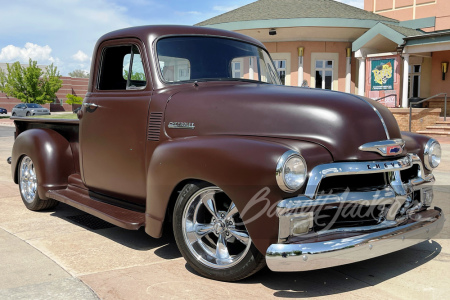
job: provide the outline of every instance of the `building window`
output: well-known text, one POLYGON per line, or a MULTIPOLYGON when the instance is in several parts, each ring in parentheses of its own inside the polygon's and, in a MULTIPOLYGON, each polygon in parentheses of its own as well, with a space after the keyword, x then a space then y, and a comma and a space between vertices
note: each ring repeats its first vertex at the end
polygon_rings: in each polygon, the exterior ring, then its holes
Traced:
POLYGON ((274 63, 277 70, 278 75, 283 85, 286 85, 286 60, 274 60, 274 63))
POLYGON ((421 65, 411 65, 409 68, 409 83, 408 81, 409 87, 409 98, 414 97, 419 97, 420 95, 420 85, 421 69, 421 65))
POLYGON ((232 77, 235 78, 244 78, 242 77, 241 68, 241 61, 233 61, 232 64, 232 77))
POLYGON ((316 60, 315 63, 315 88, 327 89, 330 90, 332 89, 333 75, 333 60, 316 60))

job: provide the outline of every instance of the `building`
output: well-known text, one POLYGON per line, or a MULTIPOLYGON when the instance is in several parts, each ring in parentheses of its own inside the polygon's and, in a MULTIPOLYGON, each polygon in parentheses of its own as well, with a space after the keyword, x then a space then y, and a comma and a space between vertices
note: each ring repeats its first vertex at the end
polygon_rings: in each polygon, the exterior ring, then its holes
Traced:
MULTIPOLYGON (((84 98, 87 91, 89 79, 81 78, 74 78, 62 76, 61 78, 63 82, 62 86, 56 94, 57 98, 54 103, 42 105, 47 108, 48 108, 52 111, 72 111, 72 106, 65 103, 67 94, 73 94, 84 98)), ((17 98, 9 97, 5 94, 0 92, 0 107, 5 108, 10 112, 15 105, 22 103, 17 98)), ((7 70, 7 63, 0 63, 0 69, 6 72, 7 70)), ((39 65, 37 66, 43 70, 48 66, 44 65, 39 65)), ((29 64, 24 64, 21 66, 27 67, 29 64)))
POLYGON ((450 29, 450 1, 446 0, 364 0, 364 6, 365 10, 387 17, 402 21, 413 20, 425 18, 435 18, 435 23, 432 27, 423 28, 423 30, 429 32, 450 29))
MULTIPOLYGON (((365 0, 365 10, 331 0, 260 0, 204 21, 195 25, 232 30, 254 37, 264 43, 273 58, 279 73, 285 84, 296 86, 306 85, 310 87, 334 90, 362 95, 375 99, 384 98, 380 101, 389 107, 408 107, 408 98, 415 97, 426 98, 439 93, 450 93, 450 79, 443 77, 442 71, 450 57, 450 29, 447 18, 438 11, 449 11, 449 0, 365 0), (412 11, 412 16, 405 13, 412 11)), ((443 99, 437 99, 437 107, 443 106, 443 99)))

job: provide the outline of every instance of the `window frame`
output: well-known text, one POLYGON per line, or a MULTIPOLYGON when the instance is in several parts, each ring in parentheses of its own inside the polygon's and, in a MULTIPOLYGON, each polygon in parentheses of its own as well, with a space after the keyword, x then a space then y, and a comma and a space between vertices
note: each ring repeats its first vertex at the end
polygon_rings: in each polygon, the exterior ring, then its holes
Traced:
MULTIPOLYGON (((155 71, 160 83, 164 86, 178 85, 185 84, 192 84, 192 82, 198 81, 194 79, 186 81, 177 81, 173 82, 165 80, 160 67, 159 62, 159 55, 157 49, 158 42, 162 40, 167 38, 178 37, 209 37, 225 39, 236 41, 252 45, 260 49, 267 54, 273 65, 273 58, 267 49, 259 44, 237 38, 225 36, 221 36, 200 34, 170 34, 166 35, 160 36, 153 40, 149 38, 152 43, 152 47, 155 71)), ((241 79, 250 82, 265 84, 269 84, 278 85, 273 83, 267 83, 254 79, 241 79)), ((255 61, 258 67, 258 75, 260 70, 259 62, 255 61)))
MULTIPOLYGON (((95 82, 93 88, 95 92, 124 92, 122 91, 131 92, 137 92, 147 90, 152 86, 147 57, 146 53, 145 48, 139 40, 133 39, 129 39, 111 40, 103 42, 102 44, 98 46, 96 57, 96 62, 95 69, 96 67, 95 82), (141 57, 141 61, 143 66, 143 69, 146 80, 146 84, 145 87, 128 89, 129 80, 127 80, 126 87, 125 89, 112 89, 110 90, 100 89, 101 75, 102 70, 104 61, 104 54, 106 49, 116 47, 123 47, 128 45, 131 49, 130 54, 134 53, 133 52, 133 45, 137 48, 141 57)), ((131 74, 130 71, 132 65, 132 61, 130 57, 130 67, 128 70, 129 78, 131 74)))
MULTIPOLYGON (((321 71, 325 74, 326 71, 331 71, 331 85, 329 90, 334 90, 333 89, 334 75, 334 71, 335 63, 334 59, 315 59, 314 63, 315 67, 314 71, 315 81, 315 86, 317 85, 317 78, 316 73, 317 71, 321 71), (321 68, 317 68, 317 61, 322 61, 323 63, 323 67, 321 68), (331 68, 326 68, 325 66, 327 61, 331 61, 332 63, 331 68)), ((325 77, 327 75, 322 76, 322 87, 319 89, 328 90, 325 87, 325 77)), ((318 88, 317 87, 313 87, 316 88, 318 88)))
POLYGON ((414 88, 413 84, 413 80, 414 76, 418 76, 418 80, 417 95, 416 97, 420 97, 421 93, 421 80, 422 64, 413 64, 409 66, 408 75, 409 86, 408 89, 408 98, 410 98, 414 97, 413 94, 414 88), (415 66, 419 66, 419 72, 415 72, 414 69, 415 66))

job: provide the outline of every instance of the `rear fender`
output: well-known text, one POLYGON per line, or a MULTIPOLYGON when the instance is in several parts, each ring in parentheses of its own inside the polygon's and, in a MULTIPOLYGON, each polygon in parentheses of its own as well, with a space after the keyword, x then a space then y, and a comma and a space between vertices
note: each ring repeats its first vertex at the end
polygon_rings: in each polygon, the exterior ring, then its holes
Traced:
POLYGON ((11 167, 12 175, 15 183, 18 184, 18 168, 22 157, 26 155, 31 158, 35 166, 38 183, 38 194, 40 198, 46 200, 45 193, 49 190, 62 189, 67 187, 68 176, 74 173, 73 154, 69 142, 61 135, 55 131, 50 129, 31 129, 25 131, 18 135, 14 143, 12 152, 11 167))

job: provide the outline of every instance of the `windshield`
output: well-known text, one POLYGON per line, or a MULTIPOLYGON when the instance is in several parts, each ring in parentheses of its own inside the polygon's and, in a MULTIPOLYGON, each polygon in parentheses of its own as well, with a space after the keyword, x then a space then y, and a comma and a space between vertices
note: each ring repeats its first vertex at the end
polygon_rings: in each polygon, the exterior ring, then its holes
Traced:
POLYGON ((160 70, 164 80, 167 82, 175 82, 203 80, 249 80, 280 85, 281 83, 272 61, 266 51, 254 45, 239 41, 230 39, 214 37, 201 37, 192 36, 188 37, 172 37, 161 39, 157 44, 157 51, 160 70))
POLYGON ((28 108, 41 108, 43 107, 37 104, 26 104, 28 108))

